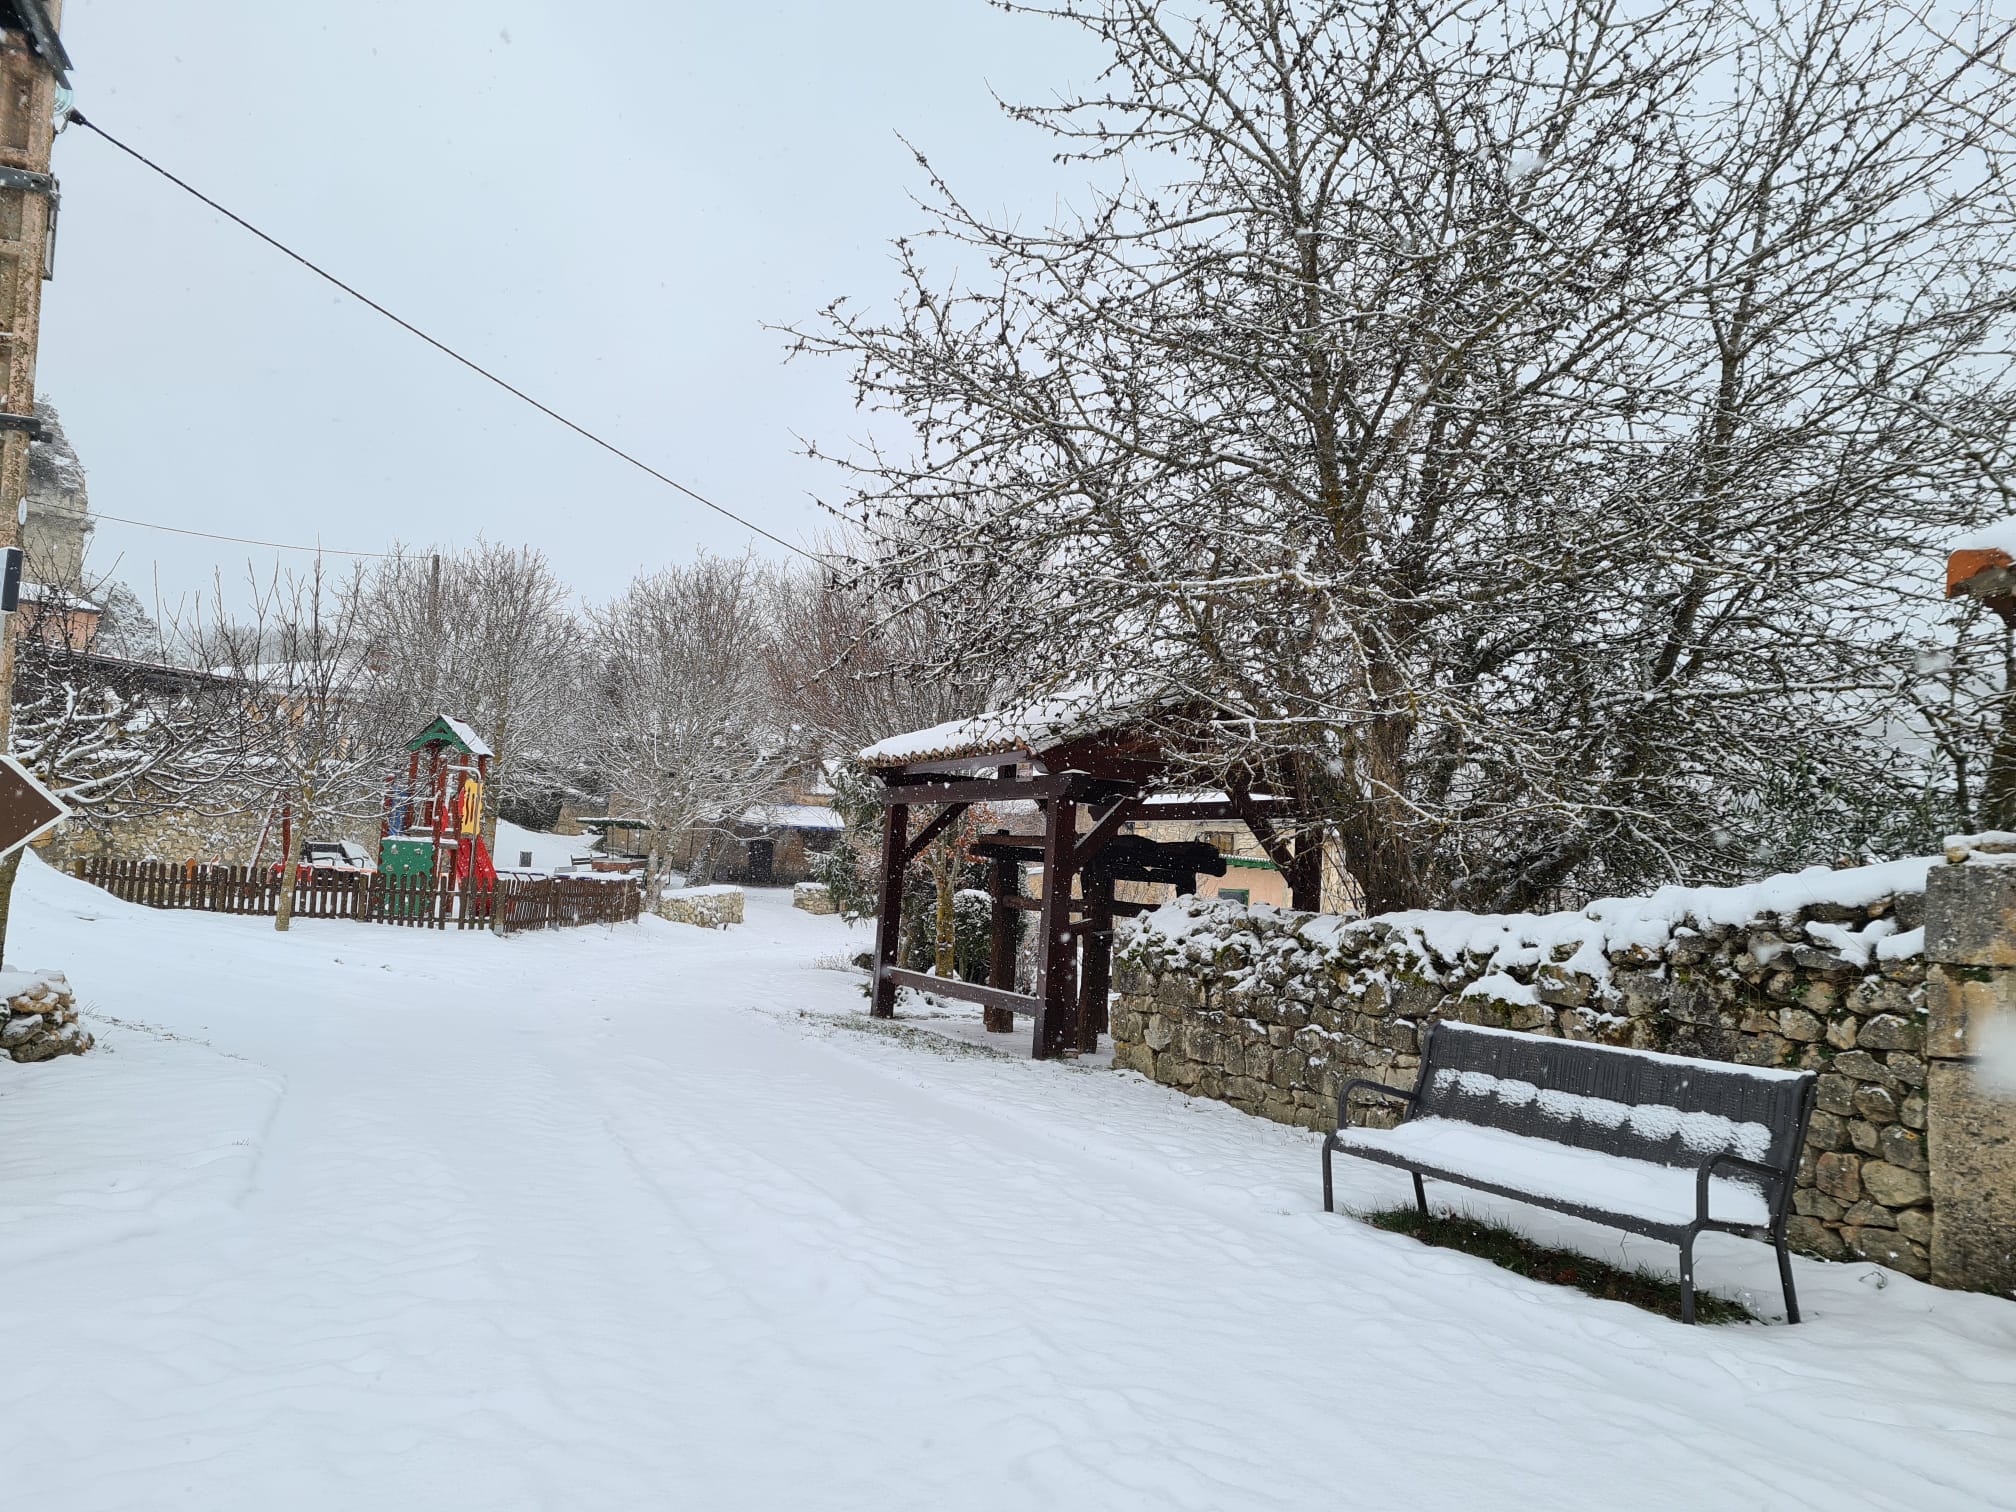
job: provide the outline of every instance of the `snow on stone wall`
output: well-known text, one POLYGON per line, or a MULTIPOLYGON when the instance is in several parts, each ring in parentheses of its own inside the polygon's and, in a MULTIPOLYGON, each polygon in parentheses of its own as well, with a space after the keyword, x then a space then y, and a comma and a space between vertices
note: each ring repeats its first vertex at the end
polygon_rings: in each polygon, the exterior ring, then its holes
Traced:
POLYGON ((64 1055, 81 1054, 92 1048, 95 1038, 78 1025, 73 993, 61 972, 0 971, 0 999, 4 999, 4 1008, 0 1008, 0 1054, 17 1063, 36 1063, 64 1055))
POLYGON ((1116 960, 1115 1061, 1157 1081, 1279 1121, 1325 1130, 1335 1121, 1337 1085, 1357 1075, 1410 1087, 1418 1070, 1421 1026, 1442 1018, 1750 1065, 1810 1068, 1820 1073, 1817 1106, 1799 1176, 1791 1236, 1797 1247, 1823 1256, 1868 1258, 1920 1277, 1927 1273, 1931 1218, 1926 1152, 1922 895, 1929 859, 1833 872, 1817 869, 1743 888, 1666 889, 1646 899, 1604 900, 1577 914, 1494 916, 1418 911, 1360 920, 1184 899, 1141 918, 1116 960))
POLYGON ((708 928, 717 928, 744 922, 744 891, 737 885, 717 884, 667 891, 659 902, 656 912, 667 920, 708 928))

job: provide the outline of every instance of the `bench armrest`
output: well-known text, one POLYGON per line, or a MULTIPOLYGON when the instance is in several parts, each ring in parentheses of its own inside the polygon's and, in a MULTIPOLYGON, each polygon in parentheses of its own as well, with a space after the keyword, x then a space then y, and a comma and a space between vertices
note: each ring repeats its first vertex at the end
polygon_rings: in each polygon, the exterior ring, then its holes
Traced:
POLYGON ((1791 1185, 1789 1172, 1779 1167, 1724 1152, 1704 1159, 1697 1171, 1697 1223, 1712 1222, 1709 1210, 1709 1185, 1711 1178, 1719 1168, 1730 1167, 1764 1177, 1770 1182, 1773 1190, 1769 1200, 1775 1218, 1791 1185))
POLYGON ((1349 1101, 1353 1092, 1361 1089, 1399 1100, 1411 1106, 1419 1100, 1415 1092, 1389 1086, 1383 1083, 1356 1077, 1342 1085, 1338 1095, 1337 1127, 1342 1128, 1348 1121, 1349 1101))

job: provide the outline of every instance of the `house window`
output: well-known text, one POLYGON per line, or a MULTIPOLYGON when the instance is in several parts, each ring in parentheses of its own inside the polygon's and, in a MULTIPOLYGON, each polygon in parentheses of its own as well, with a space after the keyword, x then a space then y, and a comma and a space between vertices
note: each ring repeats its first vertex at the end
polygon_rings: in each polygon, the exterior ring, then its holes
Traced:
POLYGON ((1250 903, 1250 889, 1244 888, 1220 888, 1216 895, 1217 899, 1224 901, 1229 901, 1244 905, 1250 903))

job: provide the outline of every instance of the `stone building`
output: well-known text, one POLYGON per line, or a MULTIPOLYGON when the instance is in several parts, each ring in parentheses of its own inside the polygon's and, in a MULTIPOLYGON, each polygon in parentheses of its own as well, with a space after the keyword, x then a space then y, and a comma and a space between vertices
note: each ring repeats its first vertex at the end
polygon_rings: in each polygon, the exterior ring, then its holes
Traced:
POLYGON ((83 586, 85 558, 94 526, 90 516, 85 472, 60 423, 56 410, 46 398, 37 399, 34 412, 42 433, 30 446, 23 540, 27 581, 74 590, 83 586))

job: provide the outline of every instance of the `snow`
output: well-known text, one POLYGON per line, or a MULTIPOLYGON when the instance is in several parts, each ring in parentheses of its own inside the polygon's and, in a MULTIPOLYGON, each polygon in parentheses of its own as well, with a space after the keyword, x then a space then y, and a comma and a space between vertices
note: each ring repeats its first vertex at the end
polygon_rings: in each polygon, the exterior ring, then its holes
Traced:
MULTIPOLYGON (((859 973, 830 969, 868 936, 756 890, 740 931, 698 931, 658 921, 497 937, 302 919, 283 937, 267 921, 127 906, 26 859, 9 949, 68 972, 99 1050, 0 1073, 0 1409, 18 1430, 0 1476, 4 1512, 473 1512, 818 1509, 1157 1512, 1323 1505, 1681 1512, 1744 1507, 2016 1507, 2016 1306, 1851 1264, 1797 1263, 1806 1324, 1692 1329, 1319 1211, 1317 1137, 1111 1071, 1025 1059, 1026 1031, 969 1045, 866 1018, 859 973)), ((1430 1196, 1515 1222, 1537 1238, 1672 1272, 1672 1248, 1431 1183, 1430 1196)), ((1711 1235, 1698 1258, 1703 1283, 1776 1308, 1775 1267, 1763 1246, 1711 1235)), ((1406 1200, 1404 1174, 1346 1160, 1339 1195, 1357 1209, 1406 1200)))
POLYGON ((831 808, 812 804, 779 804, 756 805, 742 815, 742 823, 764 827, 837 831, 845 828, 845 819, 831 808))
POLYGON ((859 752, 859 760, 869 767, 895 766, 922 760, 958 758, 993 754, 1035 756, 1046 750, 1135 721, 1172 701, 1170 697, 1118 700, 1075 687, 1054 695, 912 732, 891 736, 859 752))
MULTIPOLYGON (((1686 1225, 1694 1220, 1697 1210, 1695 1171, 1611 1155, 1449 1118, 1421 1117, 1387 1129, 1348 1128, 1337 1131, 1343 1149, 1383 1152, 1453 1176, 1464 1176, 1599 1211, 1634 1216, 1656 1224, 1686 1225)), ((1750 1185, 1724 1178, 1711 1178, 1709 1215, 1718 1221, 1762 1226, 1770 1221, 1763 1197, 1750 1185)))
POLYGON ((744 892, 742 888, 735 884, 712 884, 699 886, 671 888, 664 891, 662 895, 667 898, 697 898, 734 895, 744 892))
POLYGON ((1953 540, 1948 547, 1950 552, 1969 551, 2000 551, 2016 560, 2016 516, 2011 516, 1966 533, 1953 540))
POLYGON ((446 724, 468 750, 469 754, 480 757, 495 755, 492 750, 475 732, 472 727, 462 720, 442 713, 438 717, 442 723, 446 724))
POLYGON ((494 858, 499 870, 510 872, 528 869, 519 866, 519 857, 528 851, 533 855, 530 870, 549 873, 567 871, 573 866, 575 857, 590 854, 596 838, 588 835, 559 835, 528 829, 500 819, 496 825, 494 858))
MULTIPOLYGON (((1531 989, 1509 971, 1550 962, 1603 983, 1612 976, 1608 953, 1635 948, 1657 953, 1677 934, 1693 928, 1776 922, 1777 917, 1822 904, 1861 909, 1896 894, 1922 893, 1929 868, 1943 863, 1939 857, 1916 857, 1852 868, 1813 867, 1739 886, 1666 886, 1645 897, 1597 899, 1582 910, 1539 914, 1478 914, 1453 910, 1406 910, 1364 918, 1350 915, 1302 915, 1269 907, 1177 898, 1139 917, 1136 940, 1172 944, 1237 931, 1251 915, 1287 922, 1308 947, 1335 953, 1366 931, 1383 930, 1399 937, 1414 956, 1452 962, 1468 957, 1482 961, 1484 971, 1463 993, 1528 1004, 1536 1001, 1531 989)), ((1899 959, 1922 948, 1922 930, 1896 933, 1894 921, 1882 918, 1859 929, 1808 925, 1811 939, 1836 946, 1855 963, 1899 959)))
POLYGON ((63 972, 51 970, 32 970, 6 969, 0 971, 0 1002, 31 993, 38 987, 52 984, 65 986, 66 982, 63 972))
POLYGON ((1701 1157, 1726 1152, 1759 1162, 1767 1158, 1772 1135, 1767 1125, 1753 1121, 1734 1121, 1722 1115, 1701 1111, 1686 1112, 1661 1104, 1631 1104, 1589 1095, 1542 1088, 1524 1079, 1499 1077, 1483 1071, 1443 1069, 1433 1078, 1436 1092, 1459 1091, 1467 1096, 1492 1098, 1512 1107, 1536 1105, 1548 1118, 1567 1124, 1578 1119, 1608 1129, 1629 1128, 1644 1139, 1661 1140, 1678 1135, 1686 1148, 1701 1157))

